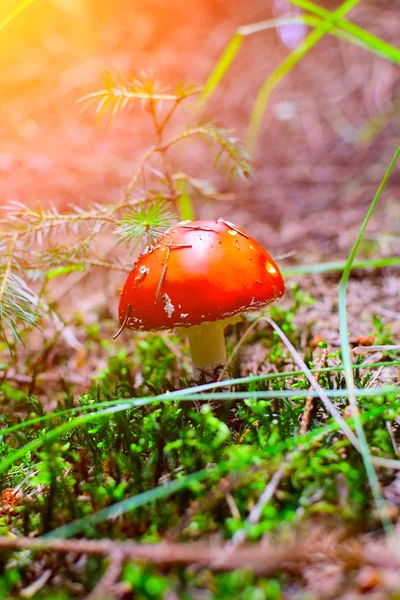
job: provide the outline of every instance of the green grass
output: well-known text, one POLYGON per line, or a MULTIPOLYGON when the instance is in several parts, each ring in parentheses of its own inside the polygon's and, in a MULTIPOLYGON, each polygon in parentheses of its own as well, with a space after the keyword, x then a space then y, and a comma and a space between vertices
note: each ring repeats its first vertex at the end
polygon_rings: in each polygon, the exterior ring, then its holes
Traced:
MULTIPOLYGON (((243 527, 249 540, 256 540, 269 531, 280 536, 287 527, 296 527, 300 507, 303 520, 315 516, 336 517, 361 527, 376 527, 371 497, 360 455, 342 434, 340 425, 321 412, 312 419, 309 433, 299 436, 299 420, 306 396, 319 394, 309 391, 309 384, 301 370, 245 377, 153 395, 146 381, 138 386, 128 380, 126 366, 157 354, 158 362, 150 365, 149 378, 153 387, 162 387, 175 358, 157 335, 147 339, 146 350, 137 348, 134 356, 127 362, 126 353, 110 358, 109 366, 100 382, 80 398, 80 415, 67 396, 59 393, 59 410, 47 414, 39 402, 3 388, 4 424, 0 448, 2 459, 0 466, 2 487, 22 486, 26 498, 13 516, 0 518, 0 531, 29 535, 44 535, 44 539, 63 538, 82 534, 90 538, 133 539, 146 542, 162 541, 166 533, 178 528, 192 502, 200 505, 178 538, 182 541, 194 539, 207 540, 217 530, 227 540, 243 527), (257 501, 269 478, 286 460, 288 453, 292 453, 278 491, 264 508, 259 523, 247 523, 248 505, 257 501), (224 495, 218 492, 221 480, 228 483, 241 519, 230 515, 224 495), (349 497, 345 504, 338 504, 338 477, 346 482, 349 497), (192 406, 194 398, 201 403, 200 413, 192 406), (322 491, 317 502, 312 500, 318 490, 322 491), (365 524, 365 514, 371 515, 365 524)), ((400 365, 400 360, 388 360, 372 365, 359 360, 353 365, 362 419, 369 445, 374 447, 374 454, 389 466, 397 462, 385 424, 400 415, 399 389, 367 388, 374 372, 400 365)), ((344 408, 348 397, 343 366, 336 352, 329 357, 331 366, 321 369, 312 368, 316 358, 309 354, 307 364, 319 377, 320 384, 338 408, 344 408)), ((133 580, 135 590, 140 590, 148 578, 162 578, 168 589, 183 590, 195 582, 195 576, 179 584, 172 575, 164 575, 155 567, 141 567, 133 580)), ((241 589, 233 576, 213 574, 214 587, 241 589)), ((96 569, 84 573, 86 584, 91 588, 105 564, 96 558, 96 569)), ((13 567, 19 578, 29 577, 31 562, 26 560, 13 567)), ((272 353, 281 344, 264 331, 261 338, 272 353)), ((265 586, 269 580, 253 576, 251 586, 255 589, 265 586)), ((282 346, 280 359, 282 368, 289 360, 282 346)), ((63 572, 64 560, 60 558, 58 569, 63 572)), ((380 468, 380 477, 385 479, 385 469, 380 468)))
POLYGON ((282 79, 287 76, 298 63, 326 34, 333 35, 353 44, 396 64, 400 64, 400 49, 348 21, 344 17, 358 4, 360 0, 346 0, 336 11, 331 12, 308 0, 291 0, 289 1, 307 11, 305 15, 265 21, 246 26, 240 27, 229 42, 205 84, 201 101, 206 102, 218 86, 233 62, 241 47, 245 37, 274 28, 300 22, 312 27, 313 31, 282 61, 263 83, 256 97, 250 120, 247 137, 247 146, 250 151, 254 152, 263 117, 272 92, 282 79))
MULTIPOLYGON (((392 171, 395 166, 400 153, 400 145, 396 151, 384 176, 375 196, 372 201, 361 227, 356 240, 351 250, 340 281, 338 299, 339 306, 340 334, 342 357, 345 373, 346 383, 349 394, 349 403, 353 410, 357 435, 360 442, 363 459, 368 478, 377 508, 381 510, 382 515, 385 504, 378 477, 372 463, 371 454, 366 436, 359 415, 359 411, 356 396, 356 391, 353 374, 351 353, 348 340, 349 334, 347 322, 347 288, 353 263, 360 243, 376 205, 380 197, 388 179, 392 171)), ((383 523, 387 532, 389 532, 391 523, 383 518, 383 523)))

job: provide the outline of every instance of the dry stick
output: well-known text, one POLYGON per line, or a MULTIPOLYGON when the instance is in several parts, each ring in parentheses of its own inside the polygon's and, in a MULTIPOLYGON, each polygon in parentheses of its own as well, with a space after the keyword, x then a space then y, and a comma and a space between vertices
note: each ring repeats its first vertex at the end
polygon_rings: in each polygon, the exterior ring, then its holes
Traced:
POLYGON ((165 262, 160 278, 156 292, 155 303, 156 307, 158 302, 161 291, 162 286, 165 278, 168 266, 168 262, 171 250, 171 246, 168 246, 165 262))
POLYGON ((397 455, 399 455, 399 449, 393 433, 392 427, 392 423, 388 420, 386 420, 386 427, 392 444, 394 452, 397 455))
MULTIPOLYGON (((285 467, 283 466, 276 471, 266 486, 257 503, 251 511, 246 521, 249 524, 255 525, 254 524, 258 523, 264 508, 273 497, 280 482, 285 472, 285 467)), ((228 550, 234 548, 244 542, 247 536, 246 530, 243 528, 236 532, 230 541, 226 544, 225 548, 228 550)))
POLYGON ((162 270, 156 293, 155 305, 157 305, 163 284, 164 283, 167 271, 169 256, 170 258, 171 249, 175 249, 186 248, 192 247, 192 244, 173 244, 173 239, 170 243, 164 244, 167 248, 167 252, 165 260, 165 264, 162 270))
POLYGON ((35 596, 46 584, 50 578, 53 574, 52 569, 46 569, 38 578, 27 587, 21 590, 20 595, 23 598, 31 598, 35 596))
MULTIPOLYGON (((300 435, 305 435, 307 432, 310 418, 312 409, 315 404, 315 397, 309 396, 306 400, 305 406, 300 425, 300 432, 299 430, 300 435)), ((323 368, 325 364, 328 351, 324 349, 321 356, 318 368, 319 369, 323 368)), ((316 374, 316 381, 318 381, 321 374, 320 372, 316 374)), ((310 389, 313 389, 312 385, 310 389)))
POLYGON ((103 576, 95 587, 85 599, 86 600, 103 600, 111 590, 111 589, 117 582, 120 576, 124 560, 126 558, 123 552, 118 548, 109 554, 110 563, 103 576))
MULTIPOLYGON (((216 561, 223 549, 220 545, 212 546, 188 543, 179 544, 175 543, 137 543, 130 541, 97 540, 75 539, 68 540, 21 537, 10 538, 6 537, 0 537, 0 549, 21 550, 34 550, 38 551, 51 550, 62 553, 92 554, 98 556, 110 556, 116 553, 120 559, 135 559, 144 560, 154 563, 187 565, 194 562, 206 566, 216 561)), ((221 561, 221 568, 234 569, 240 566, 251 565, 256 555, 255 548, 239 549, 230 557, 229 561, 221 561)), ((275 558, 280 553, 276 551, 275 558)))
POLYGON ((236 226, 234 225, 222 218, 219 218, 218 221, 222 223, 227 227, 232 230, 237 232, 239 234, 246 238, 247 238, 251 237, 246 233, 242 231, 236 226))
POLYGON ((355 354, 365 354, 370 352, 381 351, 385 352, 388 351, 400 351, 400 345, 377 345, 375 346, 358 346, 354 348, 353 348, 352 352, 355 354))
POLYGON ((271 574, 279 570, 294 571, 301 571, 304 565, 324 560, 329 556, 333 559, 348 559, 353 565, 366 563, 387 566, 391 564, 394 568, 400 568, 399 557, 381 547, 381 552, 374 552, 365 557, 362 549, 349 548, 348 544, 339 540, 336 545, 332 543, 332 539, 318 532, 318 536, 310 541, 310 531, 307 535, 293 538, 278 546, 274 543, 263 542, 259 544, 235 548, 232 552, 224 554, 224 547, 220 545, 210 545, 191 543, 138 543, 127 541, 73 539, 68 540, 22 537, 0 537, 0 549, 17 551, 26 550, 37 551, 50 550, 62 553, 89 554, 102 557, 117 556, 122 560, 143 560, 154 564, 175 565, 186 565, 195 563, 204 566, 211 566, 219 570, 234 570, 240 568, 248 568, 257 574, 271 574))
POLYGON ((371 388, 373 384, 378 378, 382 372, 384 367, 383 365, 382 365, 375 374, 369 382, 365 389, 371 388))
POLYGON ((113 339, 116 339, 121 333, 124 329, 128 321, 130 315, 131 305, 129 302, 127 309, 127 312, 122 324, 121 325, 118 331, 113 335, 113 339))

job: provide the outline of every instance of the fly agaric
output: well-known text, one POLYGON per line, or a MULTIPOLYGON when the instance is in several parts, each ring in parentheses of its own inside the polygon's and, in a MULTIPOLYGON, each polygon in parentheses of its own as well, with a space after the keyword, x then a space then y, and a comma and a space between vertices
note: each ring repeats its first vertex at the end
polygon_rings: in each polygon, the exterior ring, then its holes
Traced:
POLYGON ((240 228, 223 219, 213 221, 184 221, 172 227, 139 257, 127 279, 121 295, 119 307, 120 333, 124 327, 139 330, 161 330, 184 327, 189 340, 195 378, 202 374, 212 375, 216 367, 225 365, 227 360, 224 336, 224 327, 240 321, 239 312, 254 311, 280 298, 284 292, 284 281, 276 264, 264 248, 240 228))

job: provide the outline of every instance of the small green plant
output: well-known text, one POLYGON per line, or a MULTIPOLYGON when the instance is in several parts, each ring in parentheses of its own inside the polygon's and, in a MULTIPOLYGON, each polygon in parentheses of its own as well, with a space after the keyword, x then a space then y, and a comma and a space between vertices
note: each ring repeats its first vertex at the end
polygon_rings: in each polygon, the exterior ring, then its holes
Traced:
POLYGON ((390 325, 384 324, 382 318, 377 315, 373 315, 372 321, 374 328, 370 335, 374 338, 374 343, 377 345, 391 345, 395 343, 393 336, 392 329, 390 325))
POLYGON ((119 202, 100 205, 93 202, 86 210, 76 206, 69 213, 59 212, 57 208, 30 208, 18 203, 11 205, 5 219, 0 220, 1 241, 0 250, 0 336, 11 348, 16 341, 20 341, 20 330, 37 324, 42 316, 49 312, 46 292, 49 282, 55 278, 75 272, 93 269, 130 270, 121 260, 115 248, 104 255, 101 248, 102 235, 110 230, 116 237, 116 242, 126 246, 132 253, 144 239, 152 245, 171 224, 194 213, 190 189, 198 196, 211 200, 217 191, 208 183, 183 172, 173 172, 168 155, 173 148, 195 138, 201 139, 216 148, 216 160, 230 177, 237 175, 248 177, 251 171, 249 160, 238 139, 228 131, 220 129, 213 123, 200 122, 169 138, 165 137, 172 116, 183 103, 198 93, 199 89, 186 85, 178 85, 175 90, 165 90, 158 83, 148 79, 128 78, 125 83, 118 73, 116 79, 107 71, 104 78, 104 88, 83 98, 87 106, 95 105, 98 115, 108 111, 110 119, 116 118, 118 113, 132 103, 147 113, 154 127, 156 143, 144 153, 119 202), (40 280, 42 285, 38 296, 32 290, 32 282, 40 280), (157 169, 151 168, 151 162, 158 157, 161 163, 157 169))

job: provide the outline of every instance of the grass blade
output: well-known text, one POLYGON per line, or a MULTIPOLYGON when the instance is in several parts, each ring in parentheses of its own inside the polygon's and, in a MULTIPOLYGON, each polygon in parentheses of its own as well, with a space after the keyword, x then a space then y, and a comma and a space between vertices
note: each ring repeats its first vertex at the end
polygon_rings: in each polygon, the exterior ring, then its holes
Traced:
POLYGON ((177 205, 179 209, 179 217, 181 221, 194 221, 195 218, 192 201, 189 193, 188 188, 186 181, 182 179, 176 182, 177 193, 178 191, 177 205))
POLYGON ((16 7, 7 13, 4 17, 0 19, 0 32, 12 21, 27 8, 37 0, 22 0, 16 7))
MULTIPOLYGON (((209 390, 216 388, 219 384, 215 382, 210 384, 186 389, 151 397, 141 398, 121 399, 108 403, 112 405, 98 411, 80 415, 32 440, 1 460, 0 467, 0 475, 5 473, 14 463, 24 458, 28 452, 34 452, 45 444, 54 440, 58 440, 64 434, 89 422, 137 407, 149 405, 155 402, 167 402, 173 400, 185 401, 202 400, 214 400, 227 401, 236 399, 255 398, 271 399, 282 398, 300 398, 306 396, 316 396, 320 394, 312 390, 298 389, 257 392, 244 391, 240 392, 204 393, 205 388, 209 390)), ((400 387, 390 387, 382 389, 372 388, 355 390, 355 395, 365 397, 383 396, 391 394, 400 394, 400 387)), ((349 393, 347 389, 326 389, 322 392, 328 397, 339 398, 346 398, 349 393)), ((224 386, 232 385, 232 381, 218 382, 224 386)), ((248 380, 255 381, 257 377, 248 377, 238 381, 248 380)))
POLYGON ((345 16, 354 6, 358 4, 359 0, 346 0, 332 15, 331 21, 320 25, 320 27, 309 34, 297 48, 291 52, 283 62, 279 65, 268 79, 263 84, 258 92, 254 107, 251 114, 249 127, 247 135, 247 147, 250 152, 253 152, 263 116, 271 94, 273 90, 276 86, 311 49, 323 38, 326 33, 333 29, 338 18, 345 16))
MULTIPOLYGON (((363 47, 376 54, 386 59, 394 62, 400 65, 400 49, 377 37, 360 27, 343 19, 336 19, 331 12, 309 0, 288 0, 293 4, 326 20, 331 22, 334 26, 349 34, 357 40, 362 43, 363 47)), ((348 38, 350 42, 352 38, 348 38)))
MULTIPOLYGON (((212 383, 193 387, 177 392, 173 392, 173 399, 176 399, 176 394, 199 394, 205 391, 216 389, 222 387, 242 385, 259 381, 263 381, 297 377, 303 375, 303 371, 299 370, 297 371, 286 371, 275 373, 270 373, 259 375, 255 375, 212 383)), ((43 415, 5 428, 0 430, 0 434, 2 437, 13 432, 57 418, 75 415, 88 409, 88 406, 80 406, 43 415)), ((376 369, 383 367, 400 366, 400 360, 394 360, 372 363, 361 363, 352 365, 353 370, 368 369, 376 369)), ((118 398, 114 400, 96 403, 90 405, 90 410, 97 410, 112 407, 120 404, 121 400, 118 398)), ((345 369, 340 365, 324 368, 317 369, 309 369, 312 374, 341 372, 345 369)), ((165 395, 150 399, 152 401, 159 401, 171 399, 171 394, 169 394, 167 399, 165 395)), ((143 402, 136 399, 135 405, 128 400, 130 407, 138 406, 138 402, 143 402)), ((337 391, 329 391, 330 395, 337 391)), ((90 413, 95 417, 95 413, 90 413)), ((149 399, 145 399, 147 403, 149 399)))
POLYGON ((58 528, 43 536, 44 539, 64 539, 78 534, 98 524, 125 514, 130 511, 154 501, 166 498, 176 492, 189 487, 191 483, 199 481, 215 473, 214 469, 205 469, 181 477, 165 484, 123 500, 89 515, 58 528))
POLYGON ((222 54, 204 87, 201 97, 201 101, 204 102, 209 98, 224 76, 232 63, 240 48, 243 40, 243 35, 237 32, 229 42, 222 54))
MULTIPOLYGON (((356 391, 352 368, 352 359, 348 340, 347 309, 347 287, 353 262, 359 245, 374 209, 379 199, 392 170, 396 163, 400 153, 400 146, 399 146, 385 174, 374 198, 370 206, 350 253, 340 281, 338 300, 339 304, 340 337, 341 343, 342 357, 347 388, 349 393, 349 403, 353 410, 356 431, 360 444, 362 457, 375 502, 378 509, 382 508, 385 504, 376 472, 372 462, 372 458, 360 417, 356 397, 356 391)), ((388 529, 388 524, 383 519, 383 524, 386 530, 388 529)))
MULTIPOLYGON (((309 265, 302 265, 290 267, 281 270, 283 277, 289 277, 320 273, 339 272, 344 270, 347 264, 348 260, 346 260, 321 263, 317 263, 309 265)), ((395 256, 393 257, 375 259, 367 259, 353 262, 351 266, 351 270, 358 269, 381 268, 400 265, 400 256, 395 256)))

